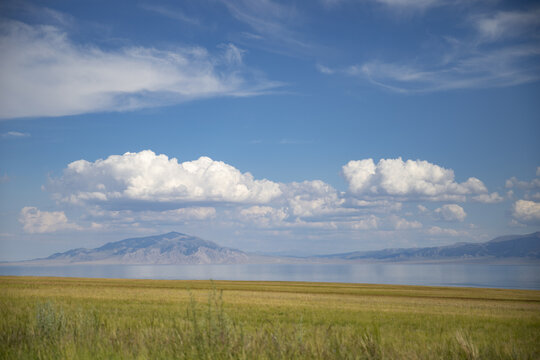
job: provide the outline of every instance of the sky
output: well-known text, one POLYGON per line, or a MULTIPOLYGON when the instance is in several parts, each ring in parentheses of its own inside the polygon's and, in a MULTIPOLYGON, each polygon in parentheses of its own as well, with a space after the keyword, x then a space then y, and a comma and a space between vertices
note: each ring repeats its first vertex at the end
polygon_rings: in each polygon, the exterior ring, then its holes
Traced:
POLYGON ((525 234, 540 230, 540 4, 530 1, 464 0, 329 0, 295 1, 259 0, 111 1, 6 1, 0 2, 0 262, 36 258, 78 247, 94 248, 110 241, 177 231, 250 252, 305 255, 401 247, 441 246, 458 242, 482 242, 505 234, 525 234))

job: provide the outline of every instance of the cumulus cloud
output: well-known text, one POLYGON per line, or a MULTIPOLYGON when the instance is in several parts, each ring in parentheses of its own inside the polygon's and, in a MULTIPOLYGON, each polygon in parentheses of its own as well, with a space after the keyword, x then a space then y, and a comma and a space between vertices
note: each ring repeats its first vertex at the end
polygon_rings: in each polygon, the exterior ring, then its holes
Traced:
POLYGON ((392 226, 395 230, 400 230, 417 229, 421 228, 423 226, 420 222, 416 221, 415 220, 411 221, 405 219, 394 215, 389 218, 389 220, 392 226))
POLYGON ((213 55, 201 47, 188 47, 165 50, 141 47, 130 47, 113 50, 104 50, 92 45, 81 45, 73 43, 66 32, 55 26, 34 26, 15 21, 4 21, 0 26, 0 118, 11 118, 37 116, 58 116, 100 111, 118 111, 171 104, 194 99, 221 96, 245 96, 259 94, 265 90, 279 85, 257 77, 240 62, 242 51, 232 44, 226 45, 220 53, 213 55))
POLYGON ((295 182, 281 185, 281 189, 288 209, 291 215, 298 217, 311 217, 325 215, 333 215, 350 211, 341 207, 345 201, 333 187, 319 180, 313 181, 306 181, 299 183, 295 182))
POLYGON ((345 227, 347 227, 353 230, 373 230, 378 228, 380 224, 380 218, 374 215, 367 215, 369 216, 360 217, 351 221, 349 221, 345 223, 345 227))
POLYGON ((540 177, 538 169, 537 170, 537 178, 534 179, 530 181, 524 181, 520 180, 515 177, 511 177, 511 178, 507 180, 505 184, 506 188, 517 188, 525 190, 529 190, 540 189, 540 177))
POLYGON ((488 203, 486 204, 496 203, 500 202, 504 200, 503 197, 498 194, 498 192, 494 192, 490 194, 482 194, 472 197, 472 200, 477 201, 475 202, 488 203))
POLYGON ((160 224, 183 224, 195 221, 206 221, 215 218, 216 214, 216 209, 212 207, 205 207, 193 206, 195 207, 182 208, 170 210, 159 211, 145 210, 141 211, 125 210, 105 210, 98 207, 93 207, 89 209, 88 214, 84 216, 84 220, 92 222, 91 228, 108 228, 133 224, 145 223, 160 224))
POLYGON ((51 179, 47 187, 58 200, 75 204, 94 203, 108 204, 113 207, 125 202, 170 203, 211 203, 215 202, 246 203, 266 203, 282 194, 278 184, 265 179, 255 180, 250 173, 242 173, 232 166, 220 161, 215 161, 207 157, 202 157, 197 160, 180 163, 176 158, 169 158, 165 155, 157 155, 149 150, 136 153, 126 153, 122 155, 112 155, 105 159, 100 159, 93 162, 81 160, 70 163, 59 178, 51 179))
POLYGON ((256 205, 251 207, 243 209, 240 212, 241 221, 250 222, 258 227, 282 227, 284 221, 288 216, 285 210, 281 208, 276 208, 268 206, 260 206, 256 205))
POLYGON ((35 207, 25 207, 20 211, 19 221, 23 226, 24 231, 28 233, 47 233, 65 230, 77 230, 81 228, 75 224, 69 222, 64 212, 60 211, 51 212, 45 211, 41 211, 35 207))
POLYGON ((516 177, 512 177, 507 180, 505 184, 506 188, 510 189, 507 194, 510 199, 514 196, 514 190, 521 194, 515 197, 523 198, 526 200, 540 200, 540 167, 537 167, 536 172, 536 178, 529 181, 520 180, 516 177))
MULTIPOLYGON (((256 179, 251 175, 223 162, 204 157, 191 161, 180 162, 163 154, 159 155, 148 149, 137 153, 127 153, 93 161, 79 160, 70 163, 59 176, 51 177, 45 187, 61 207, 65 203, 80 206, 77 211, 86 211, 78 220, 88 229, 101 230, 132 227, 148 229, 157 224, 192 224, 199 221, 210 221, 215 225, 229 228, 304 231, 341 231, 347 233, 367 231, 410 231, 422 229, 424 225, 412 217, 410 201, 439 201, 464 200, 469 196, 490 195, 482 182, 474 177, 462 183, 455 182, 453 171, 428 162, 397 159, 383 159, 376 163, 371 159, 352 161, 343 167, 343 173, 349 184, 349 192, 342 192, 320 180, 280 183, 265 179, 256 179)), ((464 221, 466 214, 462 207, 456 204, 443 205, 433 211, 422 205, 417 204, 418 211, 424 215, 447 221, 464 221)))
POLYGON ((443 228, 436 226, 434 226, 426 230, 427 235, 438 236, 459 236, 462 234, 458 231, 453 229, 443 228))
POLYGON ((516 221, 520 223, 534 225, 540 225, 540 202, 524 200, 518 200, 513 204, 512 211, 512 215, 516 221))
POLYGON ((346 205, 360 210, 366 212, 364 211, 383 213, 389 213, 396 212, 402 210, 403 205, 404 204, 398 201, 385 199, 373 200, 369 200, 353 198, 348 197, 350 198, 346 198, 346 205))
POLYGON ((465 220, 467 214, 462 207, 456 204, 446 204, 441 207, 434 210, 435 215, 442 220, 451 222, 454 221, 459 221, 461 222, 465 220))
POLYGON ((390 196, 400 198, 424 199, 434 201, 447 200, 464 201, 466 195, 488 193, 485 185, 478 179, 472 177, 462 183, 456 183, 453 170, 446 169, 426 161, 416 160, 403 161, 400 157, 396 159, 381 159, 377 164, 371 159, 351 161, 342 168, 343 174, 349 185, 349 191, 354 195, 390 196))

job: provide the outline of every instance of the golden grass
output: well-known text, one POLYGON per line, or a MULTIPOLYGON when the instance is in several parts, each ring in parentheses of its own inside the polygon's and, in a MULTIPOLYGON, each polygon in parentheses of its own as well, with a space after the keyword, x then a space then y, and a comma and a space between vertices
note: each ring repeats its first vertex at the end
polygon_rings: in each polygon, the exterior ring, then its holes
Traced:
POLYGON ((219 359, 289 358, 382 359, 540 359, 540 291, 323 283, 287 282, 197 281, 56 278, 37 277, 0 277, 0 358, 196 358, 219 359))

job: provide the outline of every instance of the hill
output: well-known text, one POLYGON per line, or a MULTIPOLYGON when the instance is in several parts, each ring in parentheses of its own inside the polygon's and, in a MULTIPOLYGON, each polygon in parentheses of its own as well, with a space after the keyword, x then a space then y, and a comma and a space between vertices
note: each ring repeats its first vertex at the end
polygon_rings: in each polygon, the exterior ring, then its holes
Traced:
POLYGON ((100 247, 92 249, 80 248, 54 254, 44 259, 37 259, 32 262, 55 263, 80 263, 125 264, 207 264, 240 263, 248 261, 249 256, 243 252, 235 249, 220 246, 213 242, 177 232, 170 233, 154 236, 127 239, 108 243, 100 247))
POLYGON ((364 260, 387 261, 432 261, 465 260, 480 260, 513 259, 520 258, 526 260, 536 260, 540 261, 540 231, 535 233, 524 235, 515 235, 499 237, 487 242, 481 243, 457 243, 452 245, 436 247, 414 248, 388 249, 373 251, 359 251, 346 253, 316 256, 317 259, 359 261, 364 260))

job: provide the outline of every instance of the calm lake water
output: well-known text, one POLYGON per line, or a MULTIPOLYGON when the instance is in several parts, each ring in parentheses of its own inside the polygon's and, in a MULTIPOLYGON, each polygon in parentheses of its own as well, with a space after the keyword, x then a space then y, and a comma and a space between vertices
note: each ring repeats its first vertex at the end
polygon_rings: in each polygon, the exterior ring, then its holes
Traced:
POLYGON ((334 282, 442 286, 486 287, 497 288, 530 289, 540 290, 540 265, 432 264, 378 264, 272 264, 250 265, 98 265, 46 266, 0 266, 0 275, 83 277, 108 278, 167 279, 193 280, 200 279, 229 280, 287 281, 334 282))

